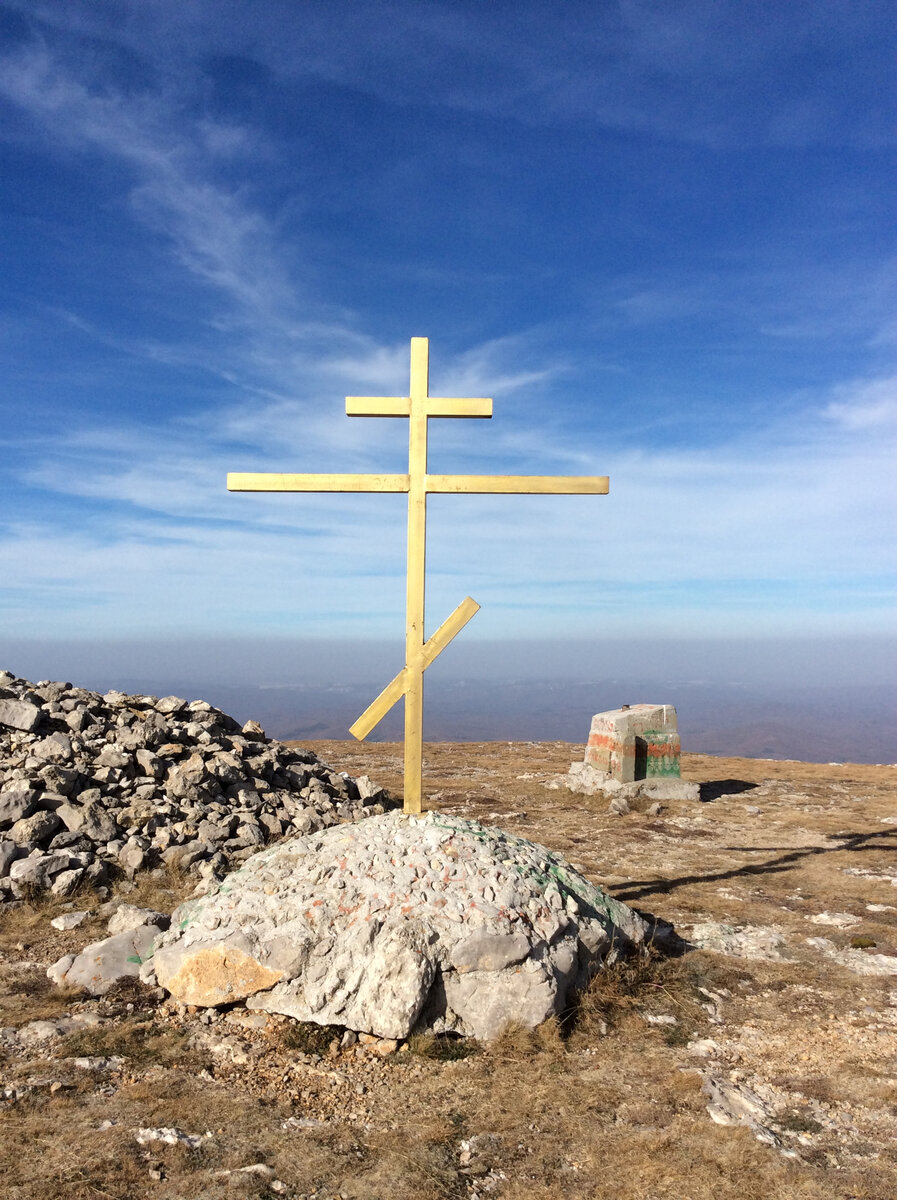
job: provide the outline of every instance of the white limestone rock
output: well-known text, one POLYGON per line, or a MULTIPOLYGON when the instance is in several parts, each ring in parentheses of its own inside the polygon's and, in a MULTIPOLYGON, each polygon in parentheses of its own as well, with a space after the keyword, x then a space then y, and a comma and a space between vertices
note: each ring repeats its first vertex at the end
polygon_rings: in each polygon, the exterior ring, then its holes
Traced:
POLYGON ((61 914, 50 921, 51 926, 56 929, 62 931, 69 931, 77 927, 88 917, 89 913, 87 910, 80 910, 61 914))
POLYGON ((561 1009, 602 963, 645 941, 647 925, 637 914, 593 885, 555 853, 495 828, 434 812, 420 818, 390 813, 293 839, 255 855, 209 894, 180 906, 172 916, 171 930, 157 940, 152 963, 158 982, 179 1002, 211 1006, 245 1000, 248 1008, 326 1024, 338 1024, 383 1038, 405 1038, 414 1030, 449 1031, 491 1039, 511 1020, 533 1027, 561 1009))
POLYGON ((87 946, 76 956, 66 955, 46 970, 51 981, 62 987, 80 988, 92 995, 100 996, 108 992, 115 982, 122 978, 139 976, 141 964, 152 952, 153 943, 160 931, 157 925, 143 925, 137 928, 124 931, 87 946))
POLYGON ((32 787, 26 780, 15 780, 0 791, 0 827, 8 826, 29 815, 34 811, 39 793, 39 789, 32 787))
POLYGON ((41 710, 39 706, 30 701, 18 701, 14 699, 0 699, 0 725, 4 725, 12 729, 28 732, 33 732, 39 724, 41 719, 41 710))
POLYGON ((830 940, 819 936, 806 939, 807 943, 824 954, 836 963, 857 974, 881 976, 886 975, 897 975, 897 956, 883 953, 872 954, 860 948, 848 948, 840 949, 830 940))
POLYGON ((108 933, 113 934, 131 931, 146 925, 153 925, 161 929, 167 929, 170 921, 169 916, 152 909, 121 903, 111 917, 107 925, 108 933))
POLYGON ((683 927, 688 943, 694 947, 742 958, 763 961, 775 961, 781 959, 786 943, 785 937, 781 930, 774 927, 735 925, 711 921, 707 921, 683 927))

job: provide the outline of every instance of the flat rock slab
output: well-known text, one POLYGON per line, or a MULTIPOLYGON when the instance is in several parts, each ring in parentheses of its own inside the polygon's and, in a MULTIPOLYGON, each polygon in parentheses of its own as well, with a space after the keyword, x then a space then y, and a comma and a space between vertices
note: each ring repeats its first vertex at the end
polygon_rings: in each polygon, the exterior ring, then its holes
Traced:
POLYGON ((689 930, 687 926, 682 926, 690 946, 737 957, 761 961, 774 961, 782 958, 786 940, 782 931, 774 927, 735 925, 711 921, 693 924, 689 930))
POLYGON ((556 853, 496 828, 434 812, 420 818, 390 813, 289 840, 256 855, 211 892, 174 910, 170 931, 157 939, 152 962, 158 982, 180 1002, 213 1007, 245 999, 247 1007, 390 1038, 404 1038, 414 1031, 453 1032, 489 1039, 511 1021, 533 1027, 562 1009, 603 963, 644 942, 648 926, 638 915, 584 878, 556 853))
POLYGON ((144 959, 150 955, 154 939, 161 933, 157 925, 143 925, 138 928, 126 930, 87 946, 78 954, 65 956, 48 968, 47 975, 57 986, 81 989, 92 995, 104 995, 119 979, 138 976, 144 959))
POLYGON ((17 730, 28 732, 34 731, 40 723, 41 715, 41 710, 39 706, 29 702, 6 699, 0 699, 0 724, 4 725, 17 730))

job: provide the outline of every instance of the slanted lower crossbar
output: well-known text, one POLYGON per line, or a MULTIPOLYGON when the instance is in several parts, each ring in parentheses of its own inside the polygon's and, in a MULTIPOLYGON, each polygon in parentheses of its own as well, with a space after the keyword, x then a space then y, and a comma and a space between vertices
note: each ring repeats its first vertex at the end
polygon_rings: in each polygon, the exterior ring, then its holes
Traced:
MULTIPOLYGON (((363 740, 402 696, 406 694, 413 673, 407 667, 400 671, 350 728, 349 732, 359 740, 363 740)), ((467 597, 424 644, 421 666, 421 672, 427 669, 438 655, 481 608, 471 597, 467 597)))

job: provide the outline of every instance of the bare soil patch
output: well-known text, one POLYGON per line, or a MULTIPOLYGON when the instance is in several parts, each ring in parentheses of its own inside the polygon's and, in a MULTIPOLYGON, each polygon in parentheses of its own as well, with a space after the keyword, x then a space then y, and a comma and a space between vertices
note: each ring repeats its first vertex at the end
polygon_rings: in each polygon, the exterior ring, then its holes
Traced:
MULTIPOLYGON (((549 787, 583 751, 567 743, 434 744, 426 748, 424 792, 428 805, 503 827, 557 850, 625 903, 673 923, 678 933, 705 948, 618 966, 596 978, 574 1013, 533 1033, 512 1029, 487 1048, 419 1038, 383 1057, 383 1045, 341 1044, 341 1033, 235 1011, 216 1015, 170 1007, 136 984, 96 1001, 58 993, 45 980, 46 965, 103 935, 105 925, 92 894, 8 910, 0 916, 0 1025, 26 1034, 0 1042, 0 1195, 16 1200, 107 1197, 203 1200, 234 1195, 377 1198, 556 1197, 638 1200, 775 1197, 892 1200, 897 1172, 897 974, 882 973, 897 956, 897 770, 886 767, 812 764, 684 755, 683 775, 702 783, 702 801, 666 803, 658 815, 608 813, 606 803, 549 787), (136 1140, 137 1129, 176 1129, 201 1138, 196 1144, 136 1140), (71 907, 91 910, 86 923, 64 934, 50 926, 50 918, 71 907), (55 1035, 30 1023, 87 1014, 97 1022, 55 1035), (719 1124, 719 1098, 752 1116, 752 1123, 719 1124)), ((369 776, 401 795, 401 746, 314 741, 306 744, 336 769, 369 776)), ((142 882, 124 900, 168 909, 194 885, 175 878, 142 882)))

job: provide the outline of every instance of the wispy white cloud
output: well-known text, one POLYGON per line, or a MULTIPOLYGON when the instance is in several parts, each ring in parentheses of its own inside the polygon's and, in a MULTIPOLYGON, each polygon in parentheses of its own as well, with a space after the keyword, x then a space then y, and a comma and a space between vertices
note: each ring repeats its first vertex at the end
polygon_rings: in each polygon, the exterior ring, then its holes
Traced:
POLYGON ((595 300, 598 322, 620 321, 632 329, 671 326, 702 320, 708 327, 736 329, 771 339, 816 342, 837 338, 854 340, 867 346, 893 342, 894 312, 897 302, 897 262, 891 257, 857 255, 847 259, 839 252, 827 258, 824 250, 809 258, 804 248, 783 243, 756 246, 749 256, 725 263, 725 269, 701 264, 658 271, 646 276, 623 276, 602 287, 595 300))
MULTIPOLYGON (((897 493, 893 469, 897 441, 882 424, 868 437, 893 384, 885 380, 852 382, 751 434, 737 433, 725 445, 656 453, 612 443, 601 452, 582 450, 578 470, 612 475, 608 498, 512 497, 432 497, 430 504, 430 596, 434 624, 469 592, 491 610, 480 622, 496 636, 540 631, 547 637, 606 620, 618 632, 635 631, 643 618, 699 632, 708 621, 718 632, 772 631, 807 622, 853 632, 883 627, 890 601, 883 582, 890 565, 882 559, 897 493)), ((117 503, 99 526, 62 530, 43 520, 7 528, 0 544, 0 569, 26 600, 8 613, 13 626, 27 630, 33 608, 53 594, 74 595, 70 618, 96 633, 107 611, 127 612, 126 630, 190 628, 211 620, 230 629, 388 635, 401 610, 404 569, 404 497, 226 495, 222 480, 233 451, 210 433, 173 455, 171 430, 162 429, 153 442, 123 430, 69 439, 36 467, 31 481, 46 492, 117 503)), ((537 469, 568 450, 560 431, 527 448, 537 469)), ((511 471, 519 467, 491 459, 490 468, 511 471)), ((317 462, 298 469, 329 469, 335 464, 317 462)))
MULTIPOLYGON (((257 130, 185 115, 174 96, 156 92, 131 96, 76 76, 44 46, 31 44, 0 59, 0 93, 36 121, 45 139, 81 153, 97 152, 129 168, 128 201, 132 214, 165 241, 184 272, 206 287, 215 305, 201 319, 224 337, 184 344, 108 330, 97 319, 72 310, 58 310, 59 317, 97 343, 151 362, 198 367, 231 383, 248 397, 269 401, 267 408, 224 411, 218 419, 233 437, 246 437, 249 426, 275 422, 279 432, 264 440, 283 440, 283 428, 302 423, 296 441, 321 438, 323 430, 315 412, 337 378, 345 387, 401 394, 407 390, 408 341, 385 345, 357 329, 351 313, 335 313, 329 321, 319 298, 309 298, 286 266, 275 222, 263 213, 250 187, 222 182, 221 158, 242 157, 248 169, 257 151, 257 130)), ((508 366, 526 345, 524 336, 496 339, 457 354, 433 376, 437 386, 450 395, 507 393, 550 378, 557 368, 508 366)), ((331 435, 335 447, 350 448, 362 434, 342 432, 331 435)))
POLYGON ((823 410, 823 415, 834 423, 852 431, 872 431, 897 433, 897 375, 888 378, 856 381, 836 387, 833 392, 833 398, 823 410))
MULTIPOLYGON (((172 76, 208 54, 251 56, 279 79, 319 78, 402 105, 420 104, 422 94, 429 105, 501 116, 536 124, 576 121, 711 146, 878 146, 894 142, 894 126, 881 96, 888 94, 891 75, 892 14, 885 0, 829 0, 809 17, 800 6, 770 5, 760 0, 721 0, 710 8, 698 0, 671 6, 659 0, 624 0, 614 5, 573 6, 561 11, 533 3, 514 8, 394 0, 387 10, 375 0, 305 0, 299 22, 293 5, 276 1, 236 0, 224 10, 215 0, 158 0, 153 4, 60 5, 40 0, 9 0, 48 32, 115 41, 172 76)), ((221 141, 225 134, 215 125, 211 140, 221 141)))
POLYGON ((212 178, 216 159, 231 157, 234 153, 251 154, 253 141, 248 131, 233 125, 217 125, 208 119, 186 120, 170 98, 154 94, 131 96, 74 77, 45 47, 27 46, 0 59, 0 93, 39 122, 47 138, 80 152, 96 151, 119 161, 134 173, 129 199, 135 214, 169 241, 186 270, 231 301, 234 311, 255 323, 274 322, 279 326, 295 306, 295 284, 284 275, 274 248, 272 227, 258 209, 247 204, 239 189, 226 187, 212 178))

